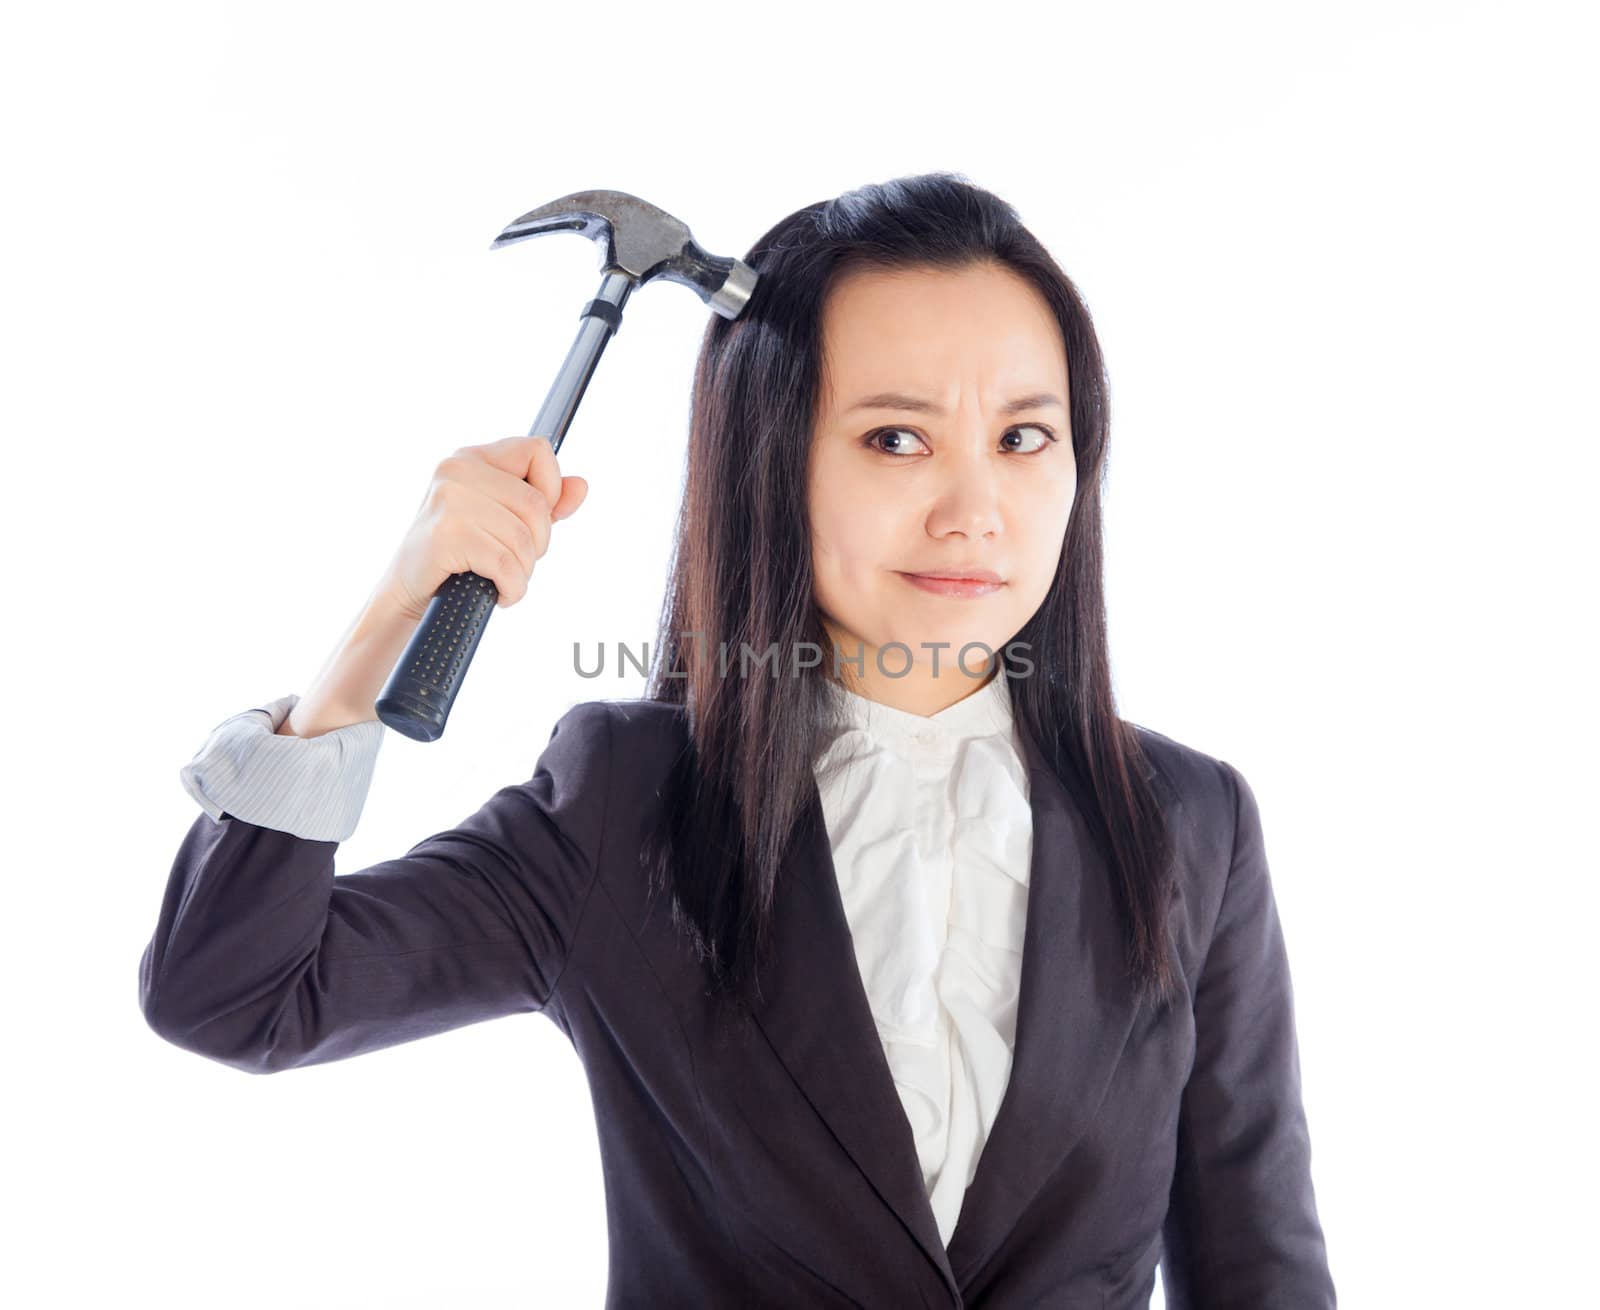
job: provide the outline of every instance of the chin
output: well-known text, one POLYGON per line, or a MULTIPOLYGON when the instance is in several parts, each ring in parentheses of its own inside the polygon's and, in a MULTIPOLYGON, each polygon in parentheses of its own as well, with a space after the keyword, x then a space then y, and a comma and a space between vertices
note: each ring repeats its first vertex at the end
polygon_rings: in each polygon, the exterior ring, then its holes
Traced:
MULTIPOLYGON (((944 625, 922 622, 906 622, 878 643, 880 650, 898 640, 911 650, 915 665, 931 671, 933 658, 937 654, 940 675, 955 667, 964 647, 972 646, 964 661, 966 667, 975 673, 985 665, 990 653, 997 655, 1009 637, 993 635, 991 631, 975 631, 969 626, 944 625), (937 651, 928 647, 935 643, 939 644, 937 651)), ((906 657, 899 648, 885 652, 882 659, 886 667, 898 671, 906 657)))

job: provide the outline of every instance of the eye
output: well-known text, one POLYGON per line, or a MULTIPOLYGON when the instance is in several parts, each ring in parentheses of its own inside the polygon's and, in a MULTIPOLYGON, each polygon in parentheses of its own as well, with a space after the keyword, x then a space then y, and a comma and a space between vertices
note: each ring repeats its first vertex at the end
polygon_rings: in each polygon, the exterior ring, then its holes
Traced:
POLYGON ((903 453, 898 440, 906 434, 921 440, 911 429, 895 427, 878 428, 865 437, 865 443, 882 453, 896 455, 903 453), (887 448, 877 443, 880 436, 888 436, 896 439, 897 444, 893 447, 887 448))
MULTIPOLYGON (((882 453, 898 456, 906 452, 902 447, 902 436, 913 436, 919 441, 923 440, 913 429, 901 427, 886 427, 873 430, 864 440, 865 444, 882 453), (892 437, 896 444, 892 447, 887 447, 879 443, 878 438, 886 436, 892 437)), ((1002 438, 1002 443, 1008 443, 1018 434, 1030 430, 1043 434, 1043 439, 1031 448, 1022 449, 1015 445, 1005 444, 1005 450, 1030 455, 1039 453, 1057 440, 1051 428, 1038 424, 1026 424, 1010 429, 1002 438)))
MULTIPOLYGON (((1009 430, 1002 438, 1003 442, 1009 440, 1012 436, 1030 429, 1043 435, 1043 440, 1029 450, 1020 452, 1027 454, 1036 454, 1055 442, 1056 438, 1052 430, 1042 425, 1034 424, 1028 424, 1009 430)), ((1017 446, 1009 449, 1017 450, 1017 446)))

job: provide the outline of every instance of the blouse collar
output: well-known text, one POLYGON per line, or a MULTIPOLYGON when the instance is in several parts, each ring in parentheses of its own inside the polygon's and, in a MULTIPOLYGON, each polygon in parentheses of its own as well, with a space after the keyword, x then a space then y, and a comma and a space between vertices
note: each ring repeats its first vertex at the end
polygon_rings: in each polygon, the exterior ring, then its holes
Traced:
POLYGON ((1011 737, 1014 723, 1010 692, 1003 666, 986 684, 933 715, 923 715, 881 703, 824 678, 824 685, 830 689, 830 700, 841 716, 837 722, 844 731, 858 731, 880 743, 896 745, 902 749, 944 751, 967 739, 997 735, 1011 737))

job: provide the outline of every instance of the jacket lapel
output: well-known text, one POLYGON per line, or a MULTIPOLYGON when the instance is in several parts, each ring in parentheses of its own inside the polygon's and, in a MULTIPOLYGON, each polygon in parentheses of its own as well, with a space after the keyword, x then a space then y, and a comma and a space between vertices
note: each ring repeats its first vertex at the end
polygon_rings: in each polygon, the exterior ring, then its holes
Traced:
POLYGON ((1101 1104, 1136 1019, 1137 999, 1124 967, 1123 928, 1114 897, 1112 871, 1076 799, 1048 765, 1037 741, 1019 724, 1026 752, 1034 833, 1013 1062, 1006 1089, 952 1234, 948 1255, 958 1282, 964 1285, 995 1255, 1040 1189, 1084 1136, 1101 1104))
POLYGON ((794 857, 781 868, 775 889, 772 952, 760 976, 762 998, 749 1002, 750 1013, 799 1088, 876 1191, 937 1268, 953 1298, 960 1297, 923 1182, 912 1129, 903 1109, 871 1013, 840 896, 819 793, 815 785, 798 833, 794 857))
POLYGON ((1052 771, 1033 737, 1019 724, 1029 775, 1033 838, 1015 1047, 1008 1084, 946 1252, 927 1195, 912 1134, 871 1015, 840 896, 819 794, 814 785, 793 858, 781 871, 775 893, 773 951, 762 977, 763 1000, 750 1003, 750 1013, 798 1086, 871 1184, 943 1277, 952 1297, 997 1250, 1044 1182, 1084 1134, 1104 1095, 1135 1018, 1135 998, 1123 971, 1120 921, 1113 898, 1111 873, 1074 798, 1052 771))

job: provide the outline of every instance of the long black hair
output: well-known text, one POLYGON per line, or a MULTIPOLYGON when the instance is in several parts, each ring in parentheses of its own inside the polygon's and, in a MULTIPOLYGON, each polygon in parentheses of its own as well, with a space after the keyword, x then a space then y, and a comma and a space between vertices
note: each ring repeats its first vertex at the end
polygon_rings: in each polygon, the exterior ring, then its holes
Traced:
POLYGON ((938 172, 869 185, 795 211, 762 236, 743 258, 761 277, 738 319, 710 318, 694 374, 685 486, 646 698, 684 708, 687 741, 664 787, 661 819, 641 853, 653 890, 671 895, 673 921, 691 942, 715 996, 759 985, 758 966, 768 947, 775 883, 811 792, 818 727, 829 720, 832 645, 814 599, 807 475, 822 372, 822 308, 830 287, 845 272, 861 268, 957 270, 982 263, 1008 267, 1037 287, 1058 321, 1066 348, 1077 489, 1054 580, 1039 610, 1006 645, 1025 643, 1033 675, 1009 679, 1014 713, 1085 808, 1114 873, 1129 973, 1142 1000, 1168 999, 1177 988, 1167 951, 1171 837, 1133 726, 1116 713, 1110 675, 1102 575, 1101 484, 1108 436, 1108 394, 1101 351, 1087 309, 1071 281, 1007 203, 956 173, 938 172), (723 676, 742 650, 792 652, 807 643, 830 655, 802 676, 723 676))

